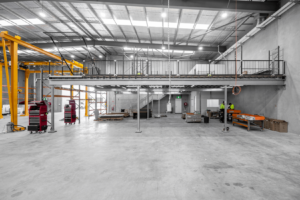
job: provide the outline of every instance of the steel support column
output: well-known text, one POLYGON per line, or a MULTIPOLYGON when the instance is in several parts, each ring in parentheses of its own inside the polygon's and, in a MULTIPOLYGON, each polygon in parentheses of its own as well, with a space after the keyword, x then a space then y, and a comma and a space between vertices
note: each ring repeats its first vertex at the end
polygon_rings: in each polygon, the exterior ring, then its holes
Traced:
POLYGON ((43 99, 43 69, 41 69, 40 72, 40 101, 44 100, 43 99))
POLYGON ((140 86, 137 87, 138 92, 137 97, 137 115, 138 129, 136 132, 136 133, 140 133, 143 131, 140 131, 140 86))
POLYGON ((147 91, 147 119, 149 119, 149 91, 147 91))
POLYGON ((224 93, 225 97, 224 102, 225 107, 224 112, 224 131, 227 132, 227 86, 225 86, 224 89, 225 95, 224 93))
POLYGON ((81 118, 79 117, 81 117, 80 113, 81 115, 80 110, 81 112, 81 97, 80 93, 81 89, 79 84, 78 86, 79 90, 79 111, 78 109, 79 114, 78 118, 79 122, 80 125, 81 118))
POLYGON ((55 110, 54 112, 55 108, 54 107, 55 103, 54 103, 55 101, 54 86, 51 86, 51 128, 49 132, 50 133, 58 132, 55 130, 55 118, 54 114, 55 116, 55 110))
MULTIPOLYGON (((95 88, 95 113, 97 110, 97 90, 95 88)), ((96 118, 96 113, 95 116, 96 118)))

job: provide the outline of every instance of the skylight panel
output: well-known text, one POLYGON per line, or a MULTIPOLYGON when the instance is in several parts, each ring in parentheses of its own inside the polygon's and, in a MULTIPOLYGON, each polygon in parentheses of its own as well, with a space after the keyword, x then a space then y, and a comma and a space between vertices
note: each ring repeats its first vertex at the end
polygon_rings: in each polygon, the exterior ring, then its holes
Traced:
POLYGON ((115 25, 116 25, 114 20, 112 19, 102 19, 104 24, 115 25))
POLYGON ((169 25, 169 28, 177 28, 177 25, 179 24, 175 23, 169 23, 168 25, 168 22, 165 22, 164 25, 165 28, 168 28, 169 25))
POLYGON ((18 25, 28 25, 28 23, 22 20, 18 19, 19 20, 10 20, 13 22, 18 25))
MULTIPOLYGON (((11 20, 11 23, 7 21, 3 20, 0 20, 0 25, 3 26, 12 26, 19 25, 17 26, 27 25, 31 25, 25 21, 20 19, 15 19, 17 20, 11 20)), ((25 19, 28 21, 32 23, 33 24, 43 24, 45 23, 40 20, 36 18, 32 19, 25 19)))
POLYGON ((119 25, 131 25, 130 21, 128 20, 116 20, 116 23, 119 25))
POLYGON ((209 26, 209 24, 197 24, 195 28, 196 29, 200 29, 207 30, 209 26))
POLYGON ((147 26, 147 25, 146 21, 132 21, 133 26, 147 26))
POLYGON ((162 22, 148 21, 149 28, 150 27, 162 27, 162 22))
POLYGON ((188 23, 180 23, 179 28, 186 29, 193 29, 194 24, 188 23))
POLYGON ((29 21, 33 24, 44 24, 44 22, 39 19, 26 19, 29 21))

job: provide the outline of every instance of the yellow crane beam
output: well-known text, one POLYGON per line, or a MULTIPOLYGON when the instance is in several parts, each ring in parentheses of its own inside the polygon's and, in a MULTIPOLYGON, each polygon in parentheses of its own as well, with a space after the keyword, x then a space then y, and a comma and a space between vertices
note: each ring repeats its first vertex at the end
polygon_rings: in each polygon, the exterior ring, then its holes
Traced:
MULTIPOLYGON (((14 37, 10 35, 9 35, 7 31, 3 31, 0 34, 1 39, 2 37, 2 43, 0 43, 0 46, 3 46, 7 44, 4 41, 3 43, 3 39, 10 41, 10 45, 11 47, 13 43, 15 43, 22 46, 27 48, 33 50, 50 57, 56 60, 62 61, 61 60, 63 59, 59 56, 44 50, 31 44, 21 40, 22 39, 18 36, 19 37, 14 37)), ((72 65, 79 68, 83 68, 83 64, 80 63, 75 61, 76 62, 74 62, 67 60, 65 61, 69 64, 74 64, 72 65)))

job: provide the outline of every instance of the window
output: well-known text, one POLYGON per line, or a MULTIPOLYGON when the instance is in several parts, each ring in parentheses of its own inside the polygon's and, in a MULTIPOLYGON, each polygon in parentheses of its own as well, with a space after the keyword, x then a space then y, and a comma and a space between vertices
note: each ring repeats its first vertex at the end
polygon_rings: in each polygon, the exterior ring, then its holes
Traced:
POLYGON ((219 107, 219 99, 207 99, 207 107, 211 107, 211 108, 215 107, 219 107))

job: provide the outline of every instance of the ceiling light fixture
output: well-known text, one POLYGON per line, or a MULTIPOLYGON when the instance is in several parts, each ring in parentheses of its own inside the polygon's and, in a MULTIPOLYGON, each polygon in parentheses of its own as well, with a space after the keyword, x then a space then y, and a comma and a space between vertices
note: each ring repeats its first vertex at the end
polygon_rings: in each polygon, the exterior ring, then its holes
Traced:
POLYGON ((202 49, 203 51, 203 47, 200 46, 198 49, 201 51, 202 49))
POLYGON ((44 13, 43 8, 43 3, 41 3, 42 10, 43 11, 38 14, 42 17, 46 17, 47 15, 44 13))
POLYGON ((131 55, 130 58, 133 58, 135 56, 131 55))
POLYGON ((164 12, 162 14, 161 12, 161 17, 164 18, 168 15, 164 12))
POLYGON ((46 17, 47 16, 44 12, 40 12, 39 15, 42 17, 46 17))
POLYGON ((70 56, 73 58, 76 56, 72 55, 70 56))
POLYGON ((223 17, 221 18, 226 18, 228 15, 228 13, 226 12, 221 15, 223 17))
POLYGON ((99 58, 102 58, 104 56, 100 55, 99 54, 99 58))
POLYGON ((162 50, 165 50, 165 46, 162 46, 162 50))

